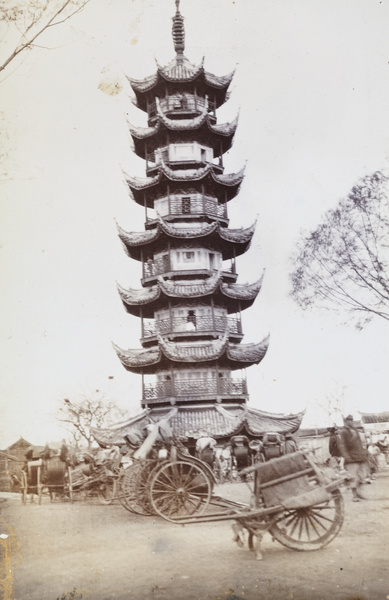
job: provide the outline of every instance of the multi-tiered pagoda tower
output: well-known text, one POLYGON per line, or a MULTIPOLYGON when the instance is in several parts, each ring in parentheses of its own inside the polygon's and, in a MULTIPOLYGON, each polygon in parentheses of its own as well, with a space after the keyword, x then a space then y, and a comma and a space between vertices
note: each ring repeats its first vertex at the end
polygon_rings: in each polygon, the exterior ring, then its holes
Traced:
POLYGON ((130 258, 140 262, 142 270, 141 289, 118 287, 126 311, 141 321, 141 348, 128 350, 115 348, 125 369, 142 376, 142 414, 128 423, 127 429, 141 426, 150 421, 155 422, 168 415, 175 435, 195 438, 205 432, 217 439, 225 439, 237 433, 246 433, 255 438, 267 431, 294 431, 299 426, 301 415, 285 417, 247 408, 248 394, 245 369, 263 360, 268 347, 268 338, 254 344, 242 344, 241 312, 252 305, 260 290, 262 277, 250 285, 237 283, 236 258, 248 251, 256 224, 244 229, 229 228, 228 202, 237 196, 244 172, 225 174, 222 157, 231 147, 238 120, 218 125, 216 112, 227 100, 232 74, 220 77, 205 71, 203 64, 193 65, 184 55, 184 23, 176 0, 177 9, 173 21, 174 58, 166 67, 158 66, 156 74, 139 81, 130 78, 136 105, 147 116, 147 128, 130 127, 136 154, 145 161, 146 178, 133 177, 127 180, 133 200, 146 211, 145 231, 128 233, 119 227, 119 235, 130 258))

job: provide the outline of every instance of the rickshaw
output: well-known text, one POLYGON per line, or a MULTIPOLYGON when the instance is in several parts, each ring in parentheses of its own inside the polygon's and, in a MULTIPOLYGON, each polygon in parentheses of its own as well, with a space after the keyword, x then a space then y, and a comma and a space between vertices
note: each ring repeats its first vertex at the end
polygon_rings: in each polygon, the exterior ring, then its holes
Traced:
POLYGON ((240 471, 241 475, 253 475, 252 482, 246 484, 250 490, 251 496, 249 504, 237 503, 213 494, 214 476, 208 466, 195 458, 175 449, 167 460, 149 459, 136 461, 124 471, 119 481, 119 499, 125 508, 140 515, 158 515, 168 521, 178 524, 202 523, 229 520, 234 522, 235 539, 240 546, 244 540, 243 531, 248 532, 249 549, 255 550, 257 559, 261 559, 260 542, 265 532, 269 532, 272 537, 288 548, 301 551, 320 549, 333 540, 341 529, 344 517, 344 505, 340 487, 344 482, 344 478, 332 478, 319 469, 307 453, 299 451, 264 462, 255 464, 240 471))
POLYGON ((118 498, 122 505, 129 511, 143 516, 156 514, 165 518, 169 515, 168 505, 174 499, 176 491, 183 485, 190 493, 187 497, 182 496, 182 505, 180 509, 180 514, 190 515, 195 513, 199 514, 208 506, 215 482, 215 478, 213 472, 208 464, 189 454, 184 447, 172 445, 168 453, 169 458, 161 458, 156 451, 151 458, 136 460, 119 474, 118 485, 118 498))

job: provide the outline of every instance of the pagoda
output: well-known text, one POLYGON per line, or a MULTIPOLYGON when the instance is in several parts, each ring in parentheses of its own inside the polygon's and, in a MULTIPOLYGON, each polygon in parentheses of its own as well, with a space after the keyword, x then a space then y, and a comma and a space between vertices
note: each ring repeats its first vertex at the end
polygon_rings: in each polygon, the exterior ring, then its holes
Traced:
POLYGON ((100 432, 99 441, 107 442, 167 417, 175 436, 195 439, 205 432, 219 441, 240 433, 259 438, 266 431, 292 432, 298 429, 303 414, 283 416, 250 409, 247 404, 249 398, 245 369, 262 361, 268 349, 268 337, 257 343, 244 344, 240 312, 252 306, 260 291, 263 277, 250 284, 239 284, 235 260, 248 251, 255 229, 255 223, 246 228, 229 228, 228 203, 237 196, 245 173, 224 173, 223 156, 231 148, 238 121, 218 124, 217 111, 228 99, 228 91, 233 75, 217 76, 205 70, 203 62, 195 66, 186 57, 184 23, 177 0, 172 31, 175 56, 167 66, 157 65, 157 72, 142 80, 128 79, 135 95, 134 103, 146 115, 147 127, 130 127, 135 153, 145 161, 145 177, 129 177, 127 182, 133 201, 145 210, 145 229, 139 232, 127 231, 118 226, 119 235, 128 256, 141 264, 142 278, 140 288, 117 287, 126 312, 139 319, 141 332, 140 347, 136 349, 115 349, 124 367, 142 378, 141 414, 113 431, 100 432))

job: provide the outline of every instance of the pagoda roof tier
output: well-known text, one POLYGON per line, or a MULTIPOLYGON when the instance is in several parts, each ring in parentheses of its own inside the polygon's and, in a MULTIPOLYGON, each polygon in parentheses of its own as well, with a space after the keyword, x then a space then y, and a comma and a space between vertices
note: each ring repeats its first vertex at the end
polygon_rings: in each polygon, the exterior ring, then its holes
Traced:
POLYGON ((154 200, 166 196, 169 188, 171 193, 174 193, 174 187, 181 189, 183 183, 198 187, 199 192, 203 191, 214 196, 223 202, 228 201, 235 197, 243 180, 245 167, 237 173, 225 174, 219 174, 214 171, 212 163, 198 169, 190 169, 174 170, 161 161, 158 173, 152 177, 127 177, 127 182, 135 201, 142 206, 146 205, 149 208, 154 208, 154 200))
POLYGON ((174 437, 187 441, 188 438, 197 439, 206 434, 221 442, 225 442, 233 435, 247 435, 251 438, 260 438, 267 432, 272 432, 284 434, 297 432, 301 424, 305 411, 293 414, 281 414, 266 412, 243 405, 219 403, 221 404, 190 405, 171 407, 155 407, 144 410, 132 418, 103 429, 91 428, 94 437, 101 446, 122 445, 126 443, 126 436, 136 445, 141 443, 149 426, 156 425, 161 421, 168 422, 174 437))
POLYGON ((231 123, 214 124, 208 112, 208 104, 207 100, 201 114, 195 117, 188 119, 172 119, 166 116, 161 110, 158 98, 156 99, 157 115, 158 119, 156 125, 152 127, 136 127, 129 124, 130 132, 134 142, 134 147, 136 154, 142 158, 145 158, 145 145, 147 142, 147 151, 152 152, 159 147, 166 144, 189 139, 192 140, 191 132, 195 132, 197 142, 212 148, 215 157, 225 153, 231 148, 233 139, 238 123, 238 115, 231 123))
POLYGON ((168 240, 178 246, 182 240, 199 240, 208 246, 212 246, 220 251, 224 260, 230 259, 246 252, 251 242, 255 230, 256 222, 247 228, 229 229, 225 227, 221 227, 218 222, 208 223, 201 223, 195 226, 189 227, 178 227, 173 224, 160 220, 155 228, 141 232, 126 232, 118 225, 119 236, 125 246, 128 256, 137 260, 141 260, 147 255, 153 255, 159 250, 167 247, 168 240))
POLYGON ((215 305, 224 305, 230 315, 251 306, 255 300, 261 288, 264 275, 256 282, 249 284, 239 284, 223 283, 221 272, 217 272, 207 279, 195 282, 187 282, 183 283, 171 280, 165 280, 161 277, 156 285, 140 289, 124 288, 118 285, 119 293, 127 312, 135 316, 142 316, 146 318, 153 318, 155 310, 166 304, 166 299, 193 299, 213 296, 215 305))
POLYGON ((114 345, 116 351, 124 367, 129 371, 136 373, 147 373, 152 374, 171 362, 182 364, 217 363, 221 366, 228 367, 232 370, 245 368, 261 362, 267 351, 269 343, 269 336, 259 343, 243 344, 233 344, 228 341, 228 330, 225 335, 217 340, 196 342, 171 342, 158 335, 158 347, 147 349, 133 349, 123 350, 114 345))
POLYGON ((135 94, 137 107, 144 111, 147 111, 147 100, 151 95, 156 96, 161 94, 165 95, 166 85, 173 83, 177 91, 182 90, 187 90, 191 91, 196 87, 197 92, 215 99, 217 108, 224 104, 228 98, 227 91, 234 75, 234 71, 224 76, 218 76, 209 72, 204 69, 204 57, 199 65, 192 64, 184 55, 177 56, 169 63, 164 67, 157 63, 157 72, 140 80, 129 77, 127 78, 135 94))

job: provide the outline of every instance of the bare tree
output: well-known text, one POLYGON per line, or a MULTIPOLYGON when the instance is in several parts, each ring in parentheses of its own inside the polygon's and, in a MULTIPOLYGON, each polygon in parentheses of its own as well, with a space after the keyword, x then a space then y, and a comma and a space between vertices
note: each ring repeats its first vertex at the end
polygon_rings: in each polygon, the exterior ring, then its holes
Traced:
POLYGON ((24 52, 40 46, 38 46, 38 40, 44 32, 51 28, 63 23, 82 10, 90 0, 0 0, 0 19, 3 38, 7 37, 13 39, 12 49, 6 58, 0 59, 0 72, 4 71, 14 59, 24 52))
POLYGON ((101 394, 96 391, 96 395, 89 396, 83 396, 79 402, 75 402, 65 399, 59 408, 56 417, 60 422, 64 424, 67 431, 71 434, 73 443, 77 446, 84 441, 90 446, 94 439, 91 431, 91 427, 99 428, 108 426, 125 417, 128 412, 124 409, 120 408, 114 401, 108 400, 101 394))
POLYGON ((338 383, 336 387, 332 392, 327 393, 325 397, 320 401, 316 401, 315 405, 322 410, 325 414, 329 422, 334 424, 343 422, 343 418, 345 414, 345 398, 346 386, 340 386, 338 383))
POLYGON ((314 231, 308 235, 304 234, 293 259, 294 269, 291 275, 292 290, 291 295, 304 310, 313 306, 344 312, 353 320, 357 328, 363 328, 375 315, 389 321, 389 205, 388 176, 378 171, 363 178, 354 186, 347 197, 341 200, 336 208, 325 213, 323 223, 314 231))

